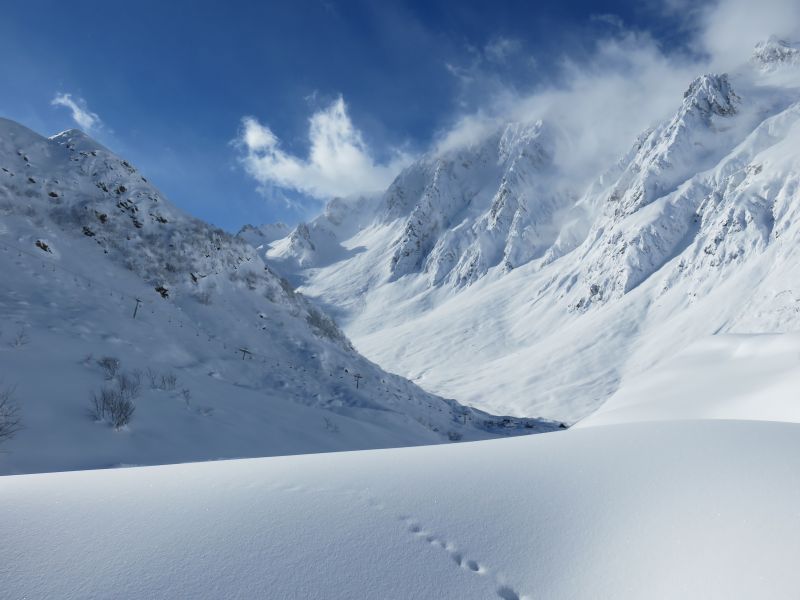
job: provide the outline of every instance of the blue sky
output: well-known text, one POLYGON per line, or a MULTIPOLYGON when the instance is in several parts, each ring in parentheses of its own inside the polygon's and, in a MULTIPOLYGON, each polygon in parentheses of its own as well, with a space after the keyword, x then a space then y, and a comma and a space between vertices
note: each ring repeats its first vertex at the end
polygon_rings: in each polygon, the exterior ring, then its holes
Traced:
POLYGON ((467 116, 495 111, 500 97, 522 98, 559 83, 567 56, 578 64, 596 59, 598 39, 627 40, 629 49, 645 43, 652 56, 686 62, 694 36, 685 2, 571 2, 563 0, 535 2, 348 2, 305 0, 263 2, 149 1, 128 2, 19 0, 5 3, 0 28, 1 113, 47 135, 76 125, 69 107, 51 103, 58 93, 64 94, 98 119, 89 133, 123 156, 130 159, 181 208, 234 232, 246 222, 295 221, 313 216, 328 193, 358 193, 359 181, 377 188, 411 158, 427 150, 467 116), (316 123, 318 136, 333 136, 345 145, 315 146, 308 119, 316 123), (322 158, 308 157, 315 147, 322 158))

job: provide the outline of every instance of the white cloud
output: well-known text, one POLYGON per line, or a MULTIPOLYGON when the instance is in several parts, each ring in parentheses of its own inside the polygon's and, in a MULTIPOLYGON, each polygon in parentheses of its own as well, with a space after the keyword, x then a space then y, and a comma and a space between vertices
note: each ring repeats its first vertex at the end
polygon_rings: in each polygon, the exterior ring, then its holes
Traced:
POLYGON ((603 13, 601 14, 595 14, 590 16, 590 20, 598 23, 602 23, 615 28, 620 29, 624 28, 624 22, 621 17, 615 14, 609 13, 603 13))
POLYGON ((505 62, 508 57, 519 52, 522 48, 522 43, 517 39, 503 36, 499 36, 490 41, 484 48, 484 53, 489 60, 496 63, 500 63, 505 62))
MULTIPOLYGON (((615 15, 595 15, 592 20, 609 25, 581 62, 564 59, 556 67, 556 82, 531 93, 521 92, 496 74, 499 61, 525 59, 520 41, 497 36, 482 49, 468 49, 466 66, 448 63, 444 67, 463 85, 458 101, 463 112, 453 115, 450 126, 437 133, 430 152, 443 153, 479 142, 507 121, 530 122, 541 119, 556 133, 556 161, 561 170, 561 179, 577 185, 587 184, 630 148, 639 134, 676 111, 691 80, 704 73, 727 71, 745 63, 757 42, 773 34, 800 42, 800 0, 760 0, 757 12, 749 0, 718 0, 708 5, 687 0, 649 0, 659 10, 680 22, 692 53, 677 49, 666 50, 649 33, 629 28, 615 15)), ((385 187, 410 157, 399 153, 389 164, 377 164, 347 115, 342 99, 312 116, 309 130, 310 152, 306 160, 286 153, 271 130, 252 118, 245 119, 241 140, 248 153, 244 162, 249 172, 262 183, 295 189, 319 198, 385 187)))
POLYGON ((731 69, 747 60, 757 42, 762 41, 773 35, 795 41, 800 37, 800 0, 761 0, 754 4, 753 0, 720 0, 705 11, 702 18, 702 31, 699 37, 703 48, 711 55, 713 68, 720 70, 731 69))
POLYGON ((444 64, 446 70, 463 85, 466 85, 473 82, 475 78, 469 68, 462 67, 448 62, 444 64))
POLYGON ((73 99, 72 95, 67 93, 57 93, 50 104, 54 106, 62 106, 68 108, 71 112, 72 118, 78 126, 88 131, 98 128, 101 124, 101 120, 97 114, 90 111, 85 101, 81 98, 73 99))
POLYGON ((442 153, 479 142, 507 121, 531 122, 542 119, 556 132, 556 158, 563 180, 586 185, 629 149, 638 135, 657 122, 674 114, 682 100, 682 94, 694 78, 705 73, 731 70, 746 63, 756 43, 773 35, 800 42, 800 0, 761 0, 756 11, 751 0, 718 0, 712 4, 700 5, 689 0, 663 0, 657 8, 684 21, 692 54, 679 51, 667 52, 646 32, 629 29, 615 15, 595 15, 592 20, 610 25, 609 31, 595 41, 588 58, 578 63, 564 59, 557 69, 557 83, 528 94, 520 93, 496 80, 489 82, 494 88, 480 108, 455 118, 451 127, 438 133, 433 152, 442 153))
POLYGON ((310 145, 308 156, 304 158, 290 154, 281 148, 280 141, 268 126, 261 123, 254 117, 245 117, 242 121, 242 128, 237 141, 245 153, 242 159, 246 171, 265 187, 275 186, 294 190, 322 200, 335 196, 350 196, 384 189, 405 165, 410 161, 410 157, 399 151, 393 151, 391 160, 380 164, 374 159, 359 130, 355 128, 347 112, 347 106, 341 96, 328 107, 312 115, 309 121, 308 141, 310 145))
POLYGON ((541 119, 556 133, 556 160, 565 181, 586 184, 625 152, 644 129, 675 111, 692 79, 704 71, 704 66, 693 61, 673 59, 664 55, 654 40, 648 34, 622 31, 596 42, 590 61, 579 63, 564 60, 560 65, 559 83, 527 95, 505 88, 495 90, 491 102, 480 110, 460 117, 453 126, 440 134, 435 145, 435 152, 441 153, 478 142, 507 121, 531 122, 541 119))

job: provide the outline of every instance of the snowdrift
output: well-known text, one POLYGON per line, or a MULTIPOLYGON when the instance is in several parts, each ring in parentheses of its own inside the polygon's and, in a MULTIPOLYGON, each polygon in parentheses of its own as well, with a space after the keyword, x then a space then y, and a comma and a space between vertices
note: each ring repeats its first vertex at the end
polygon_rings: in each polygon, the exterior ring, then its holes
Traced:
POLYGON ((800 425, 781 423, 728 421, 684 421, 593 427, 543 435, 451 445, 0 478, 0 570, 5 598, 279 598, 283 599, 422 598, 450 599, 701 598, 794 598, 800 583, 796 560, 800 550, 800 425))

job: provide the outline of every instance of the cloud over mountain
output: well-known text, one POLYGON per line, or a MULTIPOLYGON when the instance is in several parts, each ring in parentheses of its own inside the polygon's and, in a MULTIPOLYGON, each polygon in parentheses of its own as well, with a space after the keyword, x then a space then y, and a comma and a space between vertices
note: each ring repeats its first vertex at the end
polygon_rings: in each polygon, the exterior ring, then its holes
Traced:
POLYGON ((365 142, 361 132, 353 123, 348 113, 345 100, 341 96, 327 107, 313 114, 309 119, 308 138, 309 149, 307 157, 293 155, 282 148, 280 141, 268 125, 251 116, 242 119, 242 125, 237 142, 243 152, 242 161, 247 172, 264 187, 275 186, 292 189, 318 199, 377 191, 385 188, 410 159, 406 154, 396 150, 388 162, 378 162, 365 142))

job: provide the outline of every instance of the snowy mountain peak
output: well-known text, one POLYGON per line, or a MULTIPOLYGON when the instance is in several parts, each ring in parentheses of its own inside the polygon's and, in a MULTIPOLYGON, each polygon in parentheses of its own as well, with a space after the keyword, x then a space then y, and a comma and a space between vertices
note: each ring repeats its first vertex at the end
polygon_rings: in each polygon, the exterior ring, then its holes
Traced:
POLYGON ((544 158, 551 155, 553 151, 553 141, 550 129, 541 119, 531 123, 509 123, 503 128, 498 145, 498 161, 507 162, 528 153, 533 152, 540 155, 544 158))
POLYGON ((73 139, 81 139, 90 140, 94 141, 90 136, 81 130, 77 128, 71 128, 51 136, 48 139, 58 142, 73 139))
MULTIPOLYGON (((365 232, 338 238, 348 251, 321 269, 300 270, 304 291, 340 308, 345 328, 361 350, 428 386, 494 409, 513 403, 521 410, 553 410, 552 415, 582 418, 612 392, 629 365, 645 367, 694 338, 718 331, 797 327, 800 320, 796 290, 797 264, 800 114, 796 82, 790 77, 774 77, 750 66, 725 74, 705 74, 691 81, 684 95, 675 95, 672 115, 648 127, 619 161, 609 155, 609 165, 585 190, 569 190, 570 182, 550 153, 562 132, 557 123, 507 124, 479 143, 418 161, 403 172, 388 189, 365 232)), ((764 54, 794 55, 787 44, 774 40, 760 48, 764 54)))
POLYGON ((291 232, 291 228, 287 224, 280 222, 267 224, 258 226, 246 225, 241 228, 237 235, 243 238, 254 247, 258 247, 284 237, 291 232))
POLYGON ((706 74, 695 79, 684 94, 682 103, 673 117, 641 135, 626 160, 616 167, 621 169, 621 174, 610 195, 609 209, 618 221, 637 211, 676 187, 691 174, 696 173, 699 166, 713 158, 713 148, 719 144, 726 128, 722 123, 737 114, 737 107, 741 100, 732 87, 727 74, 706 74))
POLYGON ((689 109, 696 109, 708 113, 724 116, 736 113, 736 105, 740 100, 732 88, 727 74, 706 74, 695 79, 684 94, 684 108, 689 109))
POLYGON ((536 189, 554 172, 553 158, 554 152, 553 135, 542 120, 530 123, 508 123, 479 143, 438 156, 425 158, 408 168, 389 189, 385 197, 385 222, 407 215, 400 235, 394 240, 389 268, 393 279, 417 272, 426 272, 432 285, 447 281, 456 286, 469 285, 496 265, 508 270, 537 254, 542 244, 534 238, 525 240, 521 236, 531 215, 526 207, 530 196, 542 202, 540 218, 553 210, 555 192, 536 189))
POLYGON ((775 36, 771 36, 768 40, 758 43, 755 48, 751 58, 752 62, 758 65, 762 70, 769 71, 775 70, 787 66, 796 66, 800 65, 800 43, 793 43, 780 39, 775 36))

